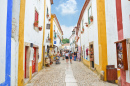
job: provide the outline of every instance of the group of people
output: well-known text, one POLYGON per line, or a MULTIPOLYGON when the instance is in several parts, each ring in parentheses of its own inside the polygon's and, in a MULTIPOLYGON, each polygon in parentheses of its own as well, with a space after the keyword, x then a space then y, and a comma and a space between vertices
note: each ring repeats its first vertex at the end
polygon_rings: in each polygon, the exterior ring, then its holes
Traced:
MULTIPOLYGON (((72 65, 72 58, 74 54, 74 58, 77 58, 77 53, 75 51, 74 53, 71 51, 64 51, 62 52, 63 58, 63 60, 66 59, 66 62, 67 64, 70 58, 70 62, 72 65)), ((76 61, 75 59, 74 61, 76 61)))
POLYGON ((53 55, 55 60, 56 58, 60 59, 61 56, 63 57, 63 60, 66 59, 66 62, 67 64, 70 58, 70 62, 72 65, 72 59, 74 56, 74 61, 76 61, 77 56, 77 52, 74 52, 74 53, 71 51, 64 51, 63 50, 62 55, 58 52, 60 51, 56 52, 58 53, 56 54, 55 50, 53 55))

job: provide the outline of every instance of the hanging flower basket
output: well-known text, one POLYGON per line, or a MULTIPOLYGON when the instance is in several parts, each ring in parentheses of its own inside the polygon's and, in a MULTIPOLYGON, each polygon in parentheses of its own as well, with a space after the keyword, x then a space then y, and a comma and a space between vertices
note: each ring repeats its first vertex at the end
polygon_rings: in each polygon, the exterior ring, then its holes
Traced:
POLYGON ((90 21, 93 22, 93 16, 90 16, 90 21))
POLYGON ((38 27, 38 21, 35 21, 34 23, 34 27, 38 27))
POLYGON ((42 27, 39 27, 39 31, 43 30, 42 29, 42 27))

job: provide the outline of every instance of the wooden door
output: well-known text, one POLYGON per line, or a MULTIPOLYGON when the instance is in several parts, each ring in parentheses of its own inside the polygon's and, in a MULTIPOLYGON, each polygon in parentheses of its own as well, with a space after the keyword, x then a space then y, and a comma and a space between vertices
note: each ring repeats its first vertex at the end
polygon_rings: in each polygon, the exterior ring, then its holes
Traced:
POLYGON ((32 72, 33 74, 36 70, 36 48, 34 46, 34 54, 32 62, 32 72))
POLYGON ((25 47, 25 67, 24 67, 25 69, 24 74, 25 79, 26 77, 26 71, 27 59, 27 47, 25 47))

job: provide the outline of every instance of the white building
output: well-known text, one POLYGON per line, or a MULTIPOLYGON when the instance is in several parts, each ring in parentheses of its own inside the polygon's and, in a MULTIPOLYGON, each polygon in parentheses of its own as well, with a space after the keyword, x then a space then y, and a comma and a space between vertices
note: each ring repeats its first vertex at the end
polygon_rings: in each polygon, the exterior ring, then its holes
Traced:
POLYGON ((52 43, 53 41, 53 46, 55 47, 54 51, 55 49, 55 52, 60 51, 62 48, 62 42, 63 36, 63 32, 60 25, 58 20, 55 14, 52 14, 52 18, 53 24, 52 22, 53 32, 52 30, 53 34, 52 32, 53 39, 52 43))
POLYGON ((74 28, 72 32, 72 34, 69 39, 70 45, 70 49, 73 53, 74 52, 77 50, 76 45, 76 28, 74 28))

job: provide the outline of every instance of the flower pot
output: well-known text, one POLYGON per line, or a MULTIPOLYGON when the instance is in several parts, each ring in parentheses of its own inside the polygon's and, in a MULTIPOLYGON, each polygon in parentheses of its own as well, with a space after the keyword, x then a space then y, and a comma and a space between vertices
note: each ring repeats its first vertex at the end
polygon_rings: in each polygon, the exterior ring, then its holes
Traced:
POLYGON ((42 29, 42 27, 39 27, 39 31, 43 30, 42 29))
POLYGON ((34 27, 38 27, 38 22, 36 20, 34 23, 34 27))
POLYGON ((91 22, 93 22, 93 19, 90 19, 91 22))
POLYGON ((82 30, 84 31, 84 27, 82 30))
POLYGON ((48 13, 47 15, 47 19, 49 17, 48 13))
POLYGON ((51 21, 51 19, 48 20, 51 21))
POLYGON ((88 25, 85 26, 88 27, 88 25))
POLYGON ((54 31, 55 33, 55 30, 54 31))

